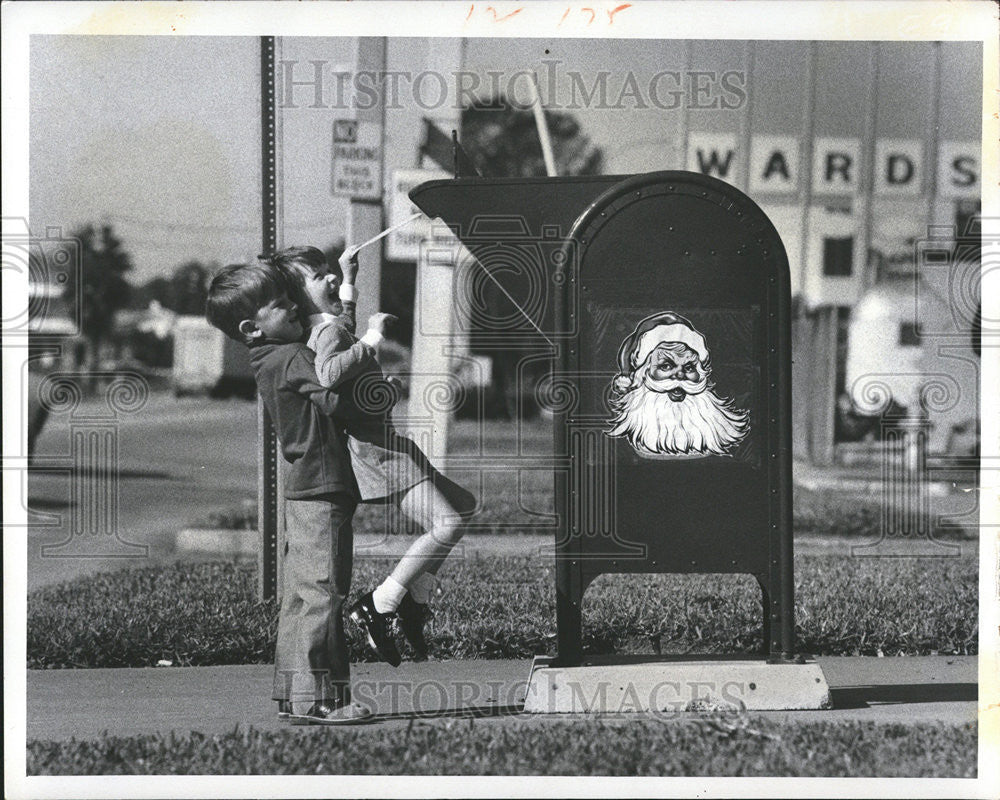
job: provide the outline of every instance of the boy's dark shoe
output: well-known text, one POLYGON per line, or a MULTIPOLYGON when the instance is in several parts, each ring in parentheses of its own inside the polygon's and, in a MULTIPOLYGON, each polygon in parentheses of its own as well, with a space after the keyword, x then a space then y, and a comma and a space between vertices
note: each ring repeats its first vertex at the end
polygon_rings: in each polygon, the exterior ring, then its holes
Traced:
POLYGON ((299 714, 289 713, 288 718, 292 725, 346 725, 364 723, 371 719, 372 713, 369 709, 354 703, 337 704, 322 702, 318 702, 313 704, 305 714, 299 714))
POLYGON ((349 618, 365 632, 369 644, 381 660, 385 661, 394 667, 398 667, 401 662, 401 657, 390 631, 390 615, 377 612, 375 608, 372 593, 369 592, 347 610, 349 618))
POLYGON ((397 617, 400 629, 407 641, 414 650, 415 660, 426 660, 428 649, 424 634, 424 626, 430 615, 427 605, 416 602, 408 591, 404 596, 397 611, 397 617))

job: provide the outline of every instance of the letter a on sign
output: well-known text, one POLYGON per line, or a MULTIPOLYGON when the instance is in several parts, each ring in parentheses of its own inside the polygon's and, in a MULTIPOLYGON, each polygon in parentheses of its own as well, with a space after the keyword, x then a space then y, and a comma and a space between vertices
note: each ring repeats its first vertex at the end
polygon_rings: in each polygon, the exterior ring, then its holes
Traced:
POLYGON ((755 193, 762 192, 786 193, 795 192, 798 184, 799 166, 799 143, 797 137, 783 136, 757 136, 752 139, 750 158, 750 191, 755 193))

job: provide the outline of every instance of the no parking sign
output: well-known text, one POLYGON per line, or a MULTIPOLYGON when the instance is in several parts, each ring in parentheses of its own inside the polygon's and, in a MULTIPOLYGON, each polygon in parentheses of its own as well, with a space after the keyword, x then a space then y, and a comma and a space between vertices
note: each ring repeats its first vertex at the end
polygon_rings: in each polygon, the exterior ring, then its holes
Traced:
POLYGON ((332 191, 335 196, 343 196, 361 200, 379 200, 382 196, 382 136, 381 125, 371 122, 343 119, 333 121, 332 191))

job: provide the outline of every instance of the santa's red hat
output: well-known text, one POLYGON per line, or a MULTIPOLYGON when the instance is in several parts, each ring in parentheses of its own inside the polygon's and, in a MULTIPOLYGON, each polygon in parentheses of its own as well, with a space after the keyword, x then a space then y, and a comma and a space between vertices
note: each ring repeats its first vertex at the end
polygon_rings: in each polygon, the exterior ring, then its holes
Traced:
POLYGON ((704 336, 694 328, 690 321, 675 312, 668 311, 649 316, 639 322, 632 334, 623 341, 618 354, 619 372, 621 376, 628 376, 648 358, 649 354, 661 343, 681 342, 696 353, 700 361, 705 362, 709 356, 704 336))

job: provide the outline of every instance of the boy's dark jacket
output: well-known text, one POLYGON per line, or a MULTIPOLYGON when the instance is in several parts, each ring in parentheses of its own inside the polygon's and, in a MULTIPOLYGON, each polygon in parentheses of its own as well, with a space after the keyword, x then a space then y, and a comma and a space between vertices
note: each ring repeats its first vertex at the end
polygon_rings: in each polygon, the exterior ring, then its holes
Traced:
POLYGON ((264 340, 251 346, 250 357, 259 392, 275 426, 285 460, 290 463, 285 479, 285 496, 289 499, 303 499, 333 492, 347 492, 357 497, 358 491, 346 443, 347 439, 342 420, 343 402, 337 393, 320 385, 316 375, 313 352, 303 343, 286 343, 264 340))

